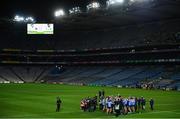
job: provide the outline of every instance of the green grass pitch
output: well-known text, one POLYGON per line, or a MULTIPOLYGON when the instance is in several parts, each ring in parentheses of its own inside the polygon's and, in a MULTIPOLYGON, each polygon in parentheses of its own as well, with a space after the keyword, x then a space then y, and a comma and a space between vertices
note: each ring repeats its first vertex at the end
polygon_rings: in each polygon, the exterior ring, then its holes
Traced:
POLYGON ((80 109, 80 100, 85 97, 90 96, 95 96, 99 90, 105 89, 106 95, 115 95, 119 94, 126 97, 131 96, 144 96, 148 101, 152 97, 155 101, 155 110, 150 112, 149 105, 147 102, 146 111, 139 114, 131 114, 124 116, 119 117, 126 118, 180 118, 180 92, 168 91, 151 90, 129 89, 124 89, 109 87, 100 87, 78 86, 59 85, 47 84, 0 84, 0 118, 4 118, 6 117, 10 118, 12 117, 19 118, 23 117, 24 118, 115 118, 113 114, 109 116, 102 112, 98 110, 95 112, 82 112, 80 109), (56 96, 60 96, 63 102, 61 112, 55 112, 56 104, 56 96))

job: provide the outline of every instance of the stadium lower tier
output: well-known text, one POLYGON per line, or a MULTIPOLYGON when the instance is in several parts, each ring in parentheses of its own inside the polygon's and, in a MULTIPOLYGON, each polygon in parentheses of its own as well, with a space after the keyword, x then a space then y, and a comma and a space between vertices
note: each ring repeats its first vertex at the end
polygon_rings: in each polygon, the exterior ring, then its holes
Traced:
POLYGON ((164 88, 180 90, 180 67, 176 65, 177 66, 115 66, 102 66, 94 67, 96 66, 82 67, 76 67, 42 66, 1 66, 0 69, 0 83, 25 83, 33 82, 56 83, 61 83, 79 85, 85 85, 106 86, 110 86, 129 87, 158 88, 164 88))

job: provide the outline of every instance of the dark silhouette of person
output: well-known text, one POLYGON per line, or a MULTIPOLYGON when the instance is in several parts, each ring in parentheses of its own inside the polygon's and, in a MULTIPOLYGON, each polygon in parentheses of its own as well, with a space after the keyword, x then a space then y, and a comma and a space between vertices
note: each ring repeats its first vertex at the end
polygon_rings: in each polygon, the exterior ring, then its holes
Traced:
POLYGON ((56 106, 57 104, 56 111, 57 112, 61 111, 60 110, 61 104, 62 102, 60 98, 58 97, 57 96, 56 106))
POLYGON ((151 97, 150 102, 150 106, 151 110, 154 110, 154 101, 151 97))
POLYGON ((101 98, 102 94, 100 90, 99 93, 99 98, 101 98))
POLYGON ((105 97, 105 92, 106 91, 102 90, 102 96, 105 97))

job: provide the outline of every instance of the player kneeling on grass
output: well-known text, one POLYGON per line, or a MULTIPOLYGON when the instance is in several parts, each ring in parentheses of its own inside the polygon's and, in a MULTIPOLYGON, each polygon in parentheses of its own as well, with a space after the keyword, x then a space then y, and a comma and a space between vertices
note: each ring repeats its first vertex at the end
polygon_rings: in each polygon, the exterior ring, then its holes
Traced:
POLYGON ((57 112, 61 111, 60 110, 61 104, 62 102, 60 98, 58 97, 57 96, 56 106, 57 104, 56 111, 57 112))

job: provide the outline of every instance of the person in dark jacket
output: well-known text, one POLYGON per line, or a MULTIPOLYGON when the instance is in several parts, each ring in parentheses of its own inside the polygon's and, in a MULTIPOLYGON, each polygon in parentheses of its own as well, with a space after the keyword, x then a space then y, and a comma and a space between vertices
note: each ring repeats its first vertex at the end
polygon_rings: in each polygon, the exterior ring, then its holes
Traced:
POLYGON ((60 98, 58 97, 57 96, 56 106, 57 104, 56 111, 57 112, 61 111, 60 110, 61 104, 62 102, 60 98))
POLYGON ((139 113, 141 109, 141 98, 138 98, 137 101, 137 109, 139 113))
POLYGON ((121 113, 122 115, 123 105, 122 99, 119 99, 114 101, 114 106, 115 116, 118 117, 121 113))
POLYGON ((105 97, 105 92, 106 91, 102 90, 102 96, 105 97))
POLYGON ((146 103, 146 99, 142 97, 141 100, 142 111, 143 110, 145 110, 146 103))
POLYGON ((151 110, 154 110, 154 101, 151 97, 150 102, 150 106, 151 110))

